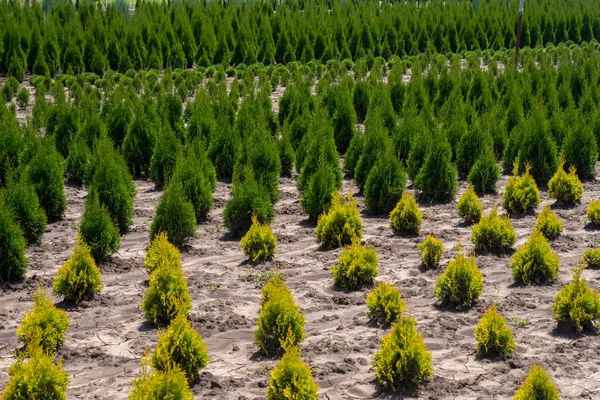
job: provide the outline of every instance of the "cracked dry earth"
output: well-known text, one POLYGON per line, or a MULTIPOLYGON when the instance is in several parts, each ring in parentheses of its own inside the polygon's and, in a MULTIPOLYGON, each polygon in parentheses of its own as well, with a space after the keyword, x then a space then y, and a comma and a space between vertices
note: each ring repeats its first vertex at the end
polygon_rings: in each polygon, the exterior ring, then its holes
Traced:
MULTIPOLYGON (((380 279, 397 284, 433 355, 434 377, 425 384, 408 391, 407 396, 426 399, 510 399, 533 363, 542 363, 565 399, 600 399, 600 339, 595 335, 572 336, 558 332, 551 315, 552 299, 571 278, 571 270, 585 249, 600 241, 600 232, 585 229, 585 210, 590 200, 600 198, 600 181, 586 181, 583 203, 573 208, 555 210, 565 225, 564 234, 551 245, 561 258, 560 280, 550 286, 515 287, 509 267, 510 256, 477 255, 477 262, 484 275, 485 289, 479 305, 462 313, 435 306, 434 281, 455 253, 454 246, 457 240, 471 252, 470 227, 462 225, 454 203, 432 206, 420 205, 425 217, 420 238, 393 237, 386 218, 375 218, 364 215, 364 199, 357 195, 364 226, 364 241, 374 246, 380 258, 380 279), (507 361, 476 358, 473 329, 486 308, 497 301, 504 317, 528 319, 529 325, 512 328, 518 345, 515 354, 507 361), (429 232, 442 240, 447 251, 437 269, 421 271, 416 246, 429 232)), ((193 388, 196 398, 227 399, 264 399, 270 370, 278 360, 261 358, 252 339, 259 308, 260 290, 255 282, 263 271, 276 270, 286 273, 288 283, 306 318, 306 338, 301 351, 319 386, 321 399, 393 398, 377 387, 370 361, 386 331, 368 325, 365 302, 368 290, 346 293, 333 289, 330 271, 341 251, 321 251, 314 242, 314 229, 301 211, 294 179, 282 179, 273 230, 278 240, 276 261, 257 266, 247 265, 237 242, 227 240, 222 225, 222 210, 230 195, 231 186, 220 182, 214 195, 215 207, 207 224, 198 226, 196 240, 181 255, 193 302, 192 325, 206 340, 211 359, 193 388)), ((139 307, 148 280, 142 263, 149 240, 149 227, 160 195, 149 181, 138 180, 132 229, 122 239, 121 248, 111 261, 100 266, 106 288, 94 300, 67 310, 72 324, 57 355, 70 377, 69 399, 127 399, 131 380, 140 372, 140 356, 155 345, 157 330, 145 321, 139 307)), ((7 368, 14 362, 13 351, 19 347, 15 332, 26 310, 32 306, 31 295, 39 285, 49 287, 59 267, 71 254, 86 194, 84 189, 67 185, 68 209, 64 220, 49 225, 42 244, 28 248, 29 270, 25 282, 0 286, 0 388, 8 382, 7 368)), ((512 220, 518 235, 518 245, 523 244, 535 224, 535 215, 512 220)), ((585 270, 584 275, 592 288, 600 288, 600 270, 585 270)), ((502 200, 500 194, 482 198, 487 210, 502 200)), ((343 191, 355 190, 351 180, 345 179, 343 191)), ((542 206, 551 202, 544 192, 542 206)), ((501 189, 506 185, 506 175, 500 182, 501 189)), ((467 186, 461 181, 461 194, 467 186)))

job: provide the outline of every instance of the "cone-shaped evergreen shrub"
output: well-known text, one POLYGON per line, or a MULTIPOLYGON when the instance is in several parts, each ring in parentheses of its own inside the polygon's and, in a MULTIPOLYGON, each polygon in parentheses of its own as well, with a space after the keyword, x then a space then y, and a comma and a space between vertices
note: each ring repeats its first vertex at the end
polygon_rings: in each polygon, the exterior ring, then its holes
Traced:
POLYGON ((368 121, 363 140, 362 152, 356 164, 354 174, 354 178, 357 185, 361 190, 363 190, 369 175, 378 158, 379 155, 384 153, 386 148, 390 145, 386 131, 380 116, 374 113, 373 118, 368 121))
POLYGON ((274 219, 274 212, 269 193, 260 185, 256 181, 254 177, 254 173, 250 167, 246 166, 244 173, 245 176, 242 182, 233 185, 232 197, 227 203, 223 212, 224 224, 229 230, 230 234, 234 237, 241 237, 246 234, 252 224, 252 218, 254 215, 261 224, 268 224, 274 219))
POLYGON ((413 186, 420 191, 420 195, 426 202, 447 202, 452 200, 455 196, 458 188, 458 184, 456 174, 456 170, 451 161, 452 152, 450 146, 445 138, 441 137, 435 137, 431 146, 428 151, 423 164, 419 172, 414 181, 413 186))
POLYGON ((191 298, 188 293, 187 282, 182 270, 178 265, 164 263, 154 270, 150 276, 149 286, 145 293, 145 297, 141 305, 147 320, 157 325, 168 325, 178 314, 188 315, 192 307, 191 298))
POLYGON ((592 226, 599 227, 600 225, 600 200, 595 200, 591 202, 590 202, 588 206, 587 213, 587 219, 592 226))
MULTIPOLYGON (((206 169, 203 163, 202 159, 198 158, 195 153, 189 152, 187 155, 178 157, 177 163, 171 179, 172 183, 178 182, 182 185, 185 197, 193 206, 196 222, 199 223, 206 220, 213 206, 212 186, 210 173, 215 169, 206 169)), ((204 162, 210 164, 209 160, 205 158, 204 162)))
POLYGON ((256 343, 264 355, 269 355, 277 352, 282 348, 281 344, 295 345, 299 344, 305 337, 304 329, 305 323, 305 319, 300 310, 293 297, 281 279, 272 284, 268 284, 263 287, 262 294, 261 308, 257 322, 257 329, 254 334, 256 343))
POLYGON ((154 149, 156 138, 156 128, 155 123, 144 111, 141 105, 128 126, 126 135, 124 138, 122 147, 123 155, 131 173, 135 176, 139 176, 148 173, 154 149))
POLYGON ((77 184, 82 184, 91 158, 91 154, 85 139, 79 134, 74 140, 69 143, 68 148, 68 154, 65 165, 65 173, 68 180, 77 184))
POLYGON ((55 351, 64 341, 64 335, 69 327, 70 323, 67 313, 63 310, 56 308, 49 297, 46 291, 40 288, 33 296, 34 307, 26 313, 20 326, 17 330, 17 337, 27 345, 39 346, 46 352, 55 351))
POLYGON ((476 223, 480 221, 483 210, 483 206, 478 198, 474 188, 471 184, 465 192, 461 197, 458 202, 457 207, 459 216, 467 223, 471 224, 476 223))
POLYGON ((367 297, 366 301, 368 309, 368 318, 374 323, 380 326, 388 326, 392 324, 401 317, 406 309, 406 303, 401 298, 399 290, 386 282, 380 282, 377 286, 367 297))
POLYGON ((435 294, 441 304, 450 304, 459 309, 470 307, 476 303, 484 288, 483 281, 483 275, 477 266, 473 256, 467 257, 460 250, 455 259, 449 262, 444 273, 438 279, 436 283, 435 294))
POLYGON ((530 174, 530 166, 529 164, 525 167, 525 171, 521 176, 517 175, 517 166, 515 165, 513 172, 513 176, 509 177, 508 181, 503 194, 503 201, 502 205, 511 215, 512 213, 521 214, 535 210, 540 202, 540 194, 534 179, 530 174))
POLYGON ((147 356, 142 359, 142 373, 132 381, 132 388, 129 395, 129 400, 165 399, 180 400, 193 400, 193 394, 189 388, 187 379, 185 374, 178 366, 173 366, 164 372, 158 371, 153 372, 150 366, 151 362, 147 356))
POLYGON ((24 278, 27 267, 27 261, 25 257, 25 252, 26 242, 21 229, 18 224, 14 219, 14 215, 11 207, 7 204, 3 195, 0 198, 0 282, 19 280, 24 278))
POLYGON ((156 208, 156 212, 151 226, 150 235, 151 239, 161 232, 165 232, 175 246, 181 247, 189 242, 194 236, 196 228, 196 219, 193 206, 187 199, 184 193, 182 184, 178 181, 173 181, 167 187, 159 203, 156 208))
POLYGON ((169 242, 167 234, 163 232, 156 235, 148 249, 144 261, 144 265, 148 273, 151 274, 156 269, 162 265, 172 265, 181 268, 180 252, 174 245, 169 242))
POLYGON ((325 248, 332 249, 351 244, 353 239, 362 237, 362 222, 357 207, 356 201, 349 194, 345 202, 338 193, 334 194, 331 207, 328 212, 321 215, 318 221, 316 231, 316 242, 325 248))
POLYGON ((377 254, 374 248, 362 246, 359 238, 354 238, 351 245, 344 250, 341 254, 336 265, 333 265, 332 270, 334 285, 335 286, 344 290, 353 290, 358 289, 364 286, 373 284, 373 280, 378 274, 378 259, 377 254))
POLYGON ((300 351, 297 345, 290 344, 286 344, 284 348, 285 352, 281 360, 270 373, 270 379, 267 394, 267 400, 277 400, 287 398, 299 400, 316 400, 319 398, 318 393, 318 386, 314 383, 309 366, 304 363, 300 356, 300 351))
POLYGON ((28 349, 27 353, 28 357, 22 356, 11 366, 8 371, 10 379, 2 395, 2 400, 67 400, 66 396, 69 380, 67 373, 62 368, 62 362, 54 363, 54 354, 43 351, 40 347, 33 349, 28 349))
POLYGON ((331 205, 337 185, 336 182, 336 176, 330 164, 322 162, 318 169, 311 177, 307 188, 304 190, 302 199, 300 201, 303 211, 306 212, 311 220, 317 220, 320 215, 328 211, 331 205))
POLYGON ((189 382, 195 381, 199 371, 207 365, 209 361, 208 351, 202 337, 191 326, 186 316, 180 314, 173 319, 168 328, 158 334, 158 343, 152 357, 152 364, 155 370, 165 372, 174 366, 179 367, 186 375, 189 382))
POLYGON ((556 239, 561 233, 563 229, 563 224, 558 218, 551 210, 550 206, 546 206, 538 216, 536 222, 535 229, 540 231, 547 239, 552 240, 556 239))
POLYGON ((238 133, 229 127, 225 126, 220 134, 216 135, 211 141, 208 150, 208 155, 212 162, 215 168, 217 176, 221 179, 231 179, 233 175, 235 162, 240 144, 240 139, 238 133))
POLYGON ((469 175, 477 161, 481 159, 487 152, 493 154, 493 140, 488 130, 481 130, 477 123, 470 129, 466 130, 456 147, 456 164, 459 175, 464 178, 469 175))
POLYGON ((281 168, 281 173, 280 173, 282 177, 292 177, 294 166, 296 162, 294 149, 289 139, 287 132, 284 131, 281 138, 278 142, 278 150, 281 168))
POLYGON ((82 220, 79 229, 81 240, 88 246, 92 256, 96 261, 100 262, 108 259, 120 246, 120 236, 118 227, 114 224, 106 207, 100 203, 99 196, 94 188, 90 188, 85 204, 82 220))
POLYGON ((241 240, 240 244, 246 256, 253 262, 260 262, 272 259, 274 256, 277 244, 275 236, 273 235, 271 227, 266 224, 260 224, 254 215, 252 218, 252 224, 249 230, 241 240))
POLYGON ((444 247, 441 241, 430 235, 425 238, 424 242, 419 244, 418 248, 421 252, 422 265, 426 267, 433 267, 437 265, 440 259, 444 252, 444 247))
POLYGON ((12 208, 14 220, 22 230, 25 240, 30 244, 37 243, 41 243, 46 227, 46 216, 44 211, 41 207, 36 193, 34 188, 27 180, 24 175, 18 180, 9 178, 8 182, 4 190, 1 192, 5 202, 4 206, 12 208))
POLYGON ((588 267, 592 268, 596 268, 600 267, 600 248, 593 248, 595 249, 591 249, 585 250, 582 256, 582 260, 588 267))
POLYGON ((530 164, 530 174, 537 183, 546 184, 556 170, 558 163, 558 157, 556 145, 548 130, 548 126, 545 116, 543 112, 536 111, 534 115, 528 121, 519 147, 518 158, 521 171, 527 170, 527 165, 530 164))
POLYGON ((368 211, 372 214, 388 214, 396 205, 399 202, 406 185, 406 175, 400 163, 389 146, 383 152, 377 159, 367 178, 364 189, 365 201, 368 211))
POLYGON ((351 176, 355 176, 355 169, 359 159, 362 153, 364 140, 364 135, 357 133, 355 133, 351 140, 348 148, 345 154, 343 165, 344 170, 348 172, 351 176))
POLYGON ((408 154, 408 159, 406 160, 407 166, 407 172, 410 179, 414 181, 416 178, 425 161, 427 155, 431 147, 434 140, 428 132, 423 133, 417 133, 412 135, 410 150, 408 154))
POLYGON ((495 156, 492 150, 490 149, 483 153, 474 163, 468 175, 468 182, 475 188, 476 192, 481 194, 488 193, 495 193, 497 190, 497 182, 501 174, 500 167, 497 165, 495 156))
POLYGON ((89 299, 102 290, 103 284, 100 271, 91 255, 89 247, 79 238, 79 242, 70 259, 61 266, 54 280, 53 287, 54 292, 57 296, 61 296, 67 301, 77 303, 84 299, 89 299))
POLYGON ((516 242, 516 234, 508 217, 504 216, 499 216, 497 212, 497 207, 494 207, 487 216, 482 217, 480 222, 472 228, 471 240, 475 246, 476 250, 485 251, 492 251, 501 252, 510 249, 516 242))
POLYGON ((474 332, 477 343, 477 351, 479 355, 507 358, 516 348, 514 337, 505 320, 497 311, 497 305, 492 305, 486 312, 481 319, 476 327, 474 332))
POLYGON ((335 103, 335 112, 332 120, 334 131, 335 142, 337 149, 340 154, 345 154, 355 133, 356 115, 349 92, 341 88, 335 92, 338 94, 335 103))
POLYGON ((55 149, 52 141, 44 140, 38 146, 27 168, 27 176, 29 181, 35 188, 40 204, 45 211, 48 221, 53 222, 61 219, 66 209, 66 199, 64 190, 63 173, 64 172, 63 159, 55 149))
POLYGON ((165 186, 172 174, 176 164, 178 157, 177 157, 181 147, 181 143, 172 129, 167 125, 161 130, 156 139, 150 163, 150 175, 153 181, 161 188, 165 186))
POLYGON ((586 279, 581 278, 581 273, 584 267, 576 267, 574 270, 573 280, 562 289, 555 299, 553 305, 553 318, 559 323, 563 323, 570 327, 574 328, 577 333, 581 333, 584 329, 593 327, 593 323, 600 320, 600 293, 596 290, 589 289, 586 279))
POLYGON ((557 170, 548 183, 548 193, 550 197, 556 199, 557 203, 561 204, 570 205, 580 201, 583 194, 583 186, 576 173, 575 167, 571 166, 568 174, 565 172, 564 167, 565 160, 561 158, 557 170))
POLYGON ((518 390, 512 400, 530 400, 534 399, 553 400, 560 400, 560 394, 552 382, 546 371, 540 365, 534 365, 530 370, 526 378, 518 390))
POLYGON ((418 207, 413 195, 412 192, 408 192, 404 191, 400 200, 390 214, 390 227, 395 234, 402 235, 409 235, 411 234, 418 235, 420 231, 422 219, 422 214, 418 207))
POLYGON ((596 140, 592 128, 582 123, 577 123, 576 126, 570 129, 562 145, 562 153, 565 158, 566 164, 575 168, 580 178, 589 179, 595 177, 595 166, 598 159, 598 153, 596 140))
POLYGON ((553 251, 548 241, 541 232, 534 230, 525 244, 516 251, 511 260, 510 266, 516 282, 526 284, 534 283, 537 284, 544 284, 555 281, 558 276, 558 271, 560 264, 559 258, 553 251))
POLYGON ((433 374, 431 363, 431 353, 426 347, 422 335, 416 328, 416 321, 410 317, 401 317, 392 327, 390 333, 381 338, 381 349, 373 356, 373 365, 379 383, 397 392, 408 383, 420 383, 430 378, 433 374))

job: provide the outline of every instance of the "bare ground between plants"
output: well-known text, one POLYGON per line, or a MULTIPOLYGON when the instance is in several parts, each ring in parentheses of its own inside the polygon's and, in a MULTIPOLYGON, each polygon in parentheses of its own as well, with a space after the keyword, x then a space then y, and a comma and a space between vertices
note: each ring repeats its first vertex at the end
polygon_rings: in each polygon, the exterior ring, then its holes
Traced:
MULTIPOLYGON (((433 355, 434 378, 427 383, 404 394, 425 399, 510 399, 532 364, 540 363, 548 370, 564 399, 600 399, 600 341, 598 335, 571 336, 557 331, 550 311, 554 297, 571 276, 571 270, 585 249, 600 241, 600 232, 585 228, 586 203, 600 197, 600 181, 586 181, 582 206, 556 210, 566 227, 562 236, 551 245, 561 258, 560 279, 553 285, 538 287, 515 287, 509 267, 510 256, 477 255, 477 262, 485 277, 485 290, 479 305, 464 313, 435 306, 434 281, 454 254, 457 239, 468 252, 474 249, 469 240, 470 227, 462 225, 455 209, 456 203, 421 207, 424 217, 421 237, 408 238, 392 236, 386 217, 374 218, 363 214, 364 240, 376 247, 380 260, 380 279, 397 284, 433 355), (500 312, 507 318, 528 319, 528 325, 512 328, 518 345, 515 354, 506 361, 476 358, 473 329, 487 306, 498 301, 500 312), (419 268, 418 242, 429 232, 442 240, 447 251, 437 269, 424 271, 419 268)), ((369 325, 366 315, 366 290, 346 293, 333 289, 330 270, 341 251, 321 251, 314 242, 314 229, 301 211, 294 179, 282 179, 273 228, 278 240, 276 261, 254 267, 246 263, 238 242, 227 240, 222 223, 222 210, 230 194, 230 186, 219 182, 210 222, 197 228, 197 237, 188 250, 183 252, 183 263, 193 301, 192 325, 204 336, 212 359, 193 388, 196 398, 233 399, 264 399, 270 370, 278 360, 261 358, 252 339, 261 296, 258 282, 266 271, 275 270, 285 273, 289 286, 306 317, 306 337, 302 353, 320 387, 321 399, 393 398, 377 387, 370 361, 386 331, 369 325)), ((131 381, 140 371, 140 356, 156 344, 156 329, 145 321, 139 307, 148 280, 142 262, 148 242, 149 229, 160 194, 151 182, 138 180, 133 228, 122 239, 121 248, 111 261, 101 265, 105 288, 96 299, 74 308, 66 307, 72 322, 58 355, 71 380, 68 395, 70 399, 126 399, 131 381)), ((67 186, 68 210, 63 221, 49 225, 42 245, 28 247, 29 270, 24 283, 0 285, 0 388, 8 382, 8 366, 14 362, 13 351, 19 347, 15 332, 26 310, 32 306, 31 295, 38 285, 50 286, 58 268, 71 255, 86 193, 84 189, 67 186)), ((512 220, 518 235, 518 246, 525 242, 535 223, 535 215, 512 220)), ((593 288, 600 288, 600 270, 587 270, 583 273, 593 288)), ((487 211, 501 200, 500 194, 483 198, 487 211)), ((343 191, 355 190, 351 181, 345 180, 343 191)), ((360 208, 364 212, 364 200, 357 194, 360 208)), ((550 203, 545 192, 542 205, 550 203)), ((506 185, 506 175, 499 184, 506 185)), ((461 182, 461 193, 467 187, 461 182)))

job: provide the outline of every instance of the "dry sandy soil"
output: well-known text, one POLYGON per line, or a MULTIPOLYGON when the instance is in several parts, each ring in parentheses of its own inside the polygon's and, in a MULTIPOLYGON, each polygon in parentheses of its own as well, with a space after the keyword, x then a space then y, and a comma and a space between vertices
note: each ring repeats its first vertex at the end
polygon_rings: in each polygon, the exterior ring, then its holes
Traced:
MULTIPOLYGON (((586 181, 583 204, 570 209, 555 209, 565 225, 564 234, 551 245, 561 259, 560 279, 552 285, 523 287, 514 285, 509 267, 510 256, 477 255, 477 262, 484 275, 485 290, 478 306, 463 312, 437 307, 434 295, 435 280, 455 253, 454 246, 457 240, 471 252, 470 227, 462 225, 454 203, 433 206, 421 205, 424 217, 421 237, 394 237, 390 231, 387 218, 374 218, 363 214, 364 242, 374 245, 380 259, 380 280, 397 284, 433 355, 434 376, 428 383, 408 390, 406 395, 427 399, 510 399, 532 365, 540 362, 549 373, 565 399, 600 399, 600 341, 594 333, 576 337, 557 330, 551 311, 553 298, 570 279, 572 269, 584 250, 600 241, 600 232, 585 228, 585 210, 590 200, 600 198, 600 181, 586 181), (529 325, 512 328, 518 345, 515 354, 508 361, 481 359, 475 353, 474 327, 487 307, 497 301, 504 317, 528 319, 529 325), (421 271, 416 246, 429 232, 442 240, 447 250, 438 269, 421 271)), ((368 291, 344 292, 333 289, 330 269, 341 251, 321 251, 314 242, 314 228, 301 211, 294 179, 282 179, 273 230, 278 240, 276 261, 254 267, 246 263, 238 242, 228 240, 222 224, 222 210, 230 195, 230 185, 219 182, 209 223, 198 226, 196 239, 181 255, 193 302, 192 325, 205 339, 212 359, 193 388, 196 398, 233 399, 264 399, 270 370, 278 360, 261 358, 252 339, 259 308, 260 290, 257 283, 264 271, 277 270, 285 273, 289 285, 306 318, 307 339, 303 343, 302 356, 311 367, 323 399, 393 398, 377 386, 370 360, 386 330, 370 326, 366 316, 365 298, 368 291)), ((160 195, 149 181, 138 180, 134 220, 130 232, 123 236, 120 250, 111 261, 100 266, 106 287, 98 297, 77 307, 56 303, 67 310, 72 323, 57 356, 70 376, 69 399, 126 399, 131 381, 140 371, 140 356, 156 344, 156 328, 146 322, 138 306, 148 283, 142 260, 149 242, 149 227, 160 195)), ((72 252, 86 194, 83 188, 67 186, 68 209, 64 220, 49 225, 42 244, 28 248, 29 270, 23 283, 0 285, 0 389, 8 382, 7 368, 14 362, 13 351, 19 347, 15 332, 26 310, 32 306, 31 296, 38 285, 49 287, 59 267, 72 252)), ((535 223, 535 215, 512 220, 518 235, 518 246, 524 243, 535 223)), ((600 288, 599 270, 585 270, 584 276, 593 288, 600 288)), ((487 210, 502 198, 498 195, 483 198, 487 210)), ((343 191, 353 190, 352 181, 346 178, 343 191)), ((364 212, 364 200, 358 195, 359 208, 364 212)), ((543 192, 543 205, 551 202, 543 192)), ((461 181, 461 193, 467 187, 461 181)), ((499 185, 506 185, 505 175, 499 185)))

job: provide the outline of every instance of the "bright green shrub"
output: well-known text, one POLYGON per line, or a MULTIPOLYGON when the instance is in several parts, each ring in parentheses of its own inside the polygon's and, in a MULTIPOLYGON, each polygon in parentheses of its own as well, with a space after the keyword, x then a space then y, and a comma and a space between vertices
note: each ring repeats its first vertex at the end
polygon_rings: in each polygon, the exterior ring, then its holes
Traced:
POLYGON ((597 290, 593 290, 589 288, 586 280, 581 278, 582 267, 577 267, 574 271, 573 279, 570 283, 563 287, 556 297, 553 304, 553 317, 557 322, 562 323, 574 328, 577 333, 581 333, 586 327, 593 327, 594 322, 600 320, 600 294, 597 290))
POLYGON ((144 265, 148 273, 151 274, 155 269, 164 264, 171 265, 181 268, 181 256, 179 250, 174 245, 169 242, 167 234, 164 232, 160 232, 155 236, 146 253, 144 261, 144 265))
POLYGON ((262 295, 261 308, 257 322, 257 329, 254 334, 256 343, 263 354, 269 355, 279 351, 283 343, 291 345, 297 345, 304 339, 305 335, 304 331, 305 319, 290 292, 282 281, 277 280, 272 284, 263 286, 262 295))
POLYGON ((590 202, 588 206, 587 213, 587 219, 592 226, 600 226, 600 200, 595 200, 591 202, 590 202))
POLYGON ((535 400, 539 399, 548 400, 560 400, 560 393, 553 384, 547 372, 540 365, 534 365, 530 370, 526 378, 518 390, 512 400, 535 400))
POLYGON ((209 160, 200 156, 193 152, 189 152, 184 156, 179 156, 170 182, 181 182, 186 199, 192 204, 194 211, 197 224, 206 220, 213 206, 212 183, 212 178, 216 179, 216 175, 209 160))
POLYGON ((455 168, 451 161, 452 154, 450 146, 444 137, 436 137, 428 151, 423 164, 412 185, 421 192, 418 194, 426 201, 431 203, 451 201, 455 196, 458 189, 457 173, 455 168))
POLYGON ((344 157, 343 166, 344 170, 348 172, 351 176, 355 176, 355 169, 359 159, 362 153, 364 140, 364 135, 357 133, 355 133, 352 138, 349 145, 344 157))
POLYGON ((145 293, 145 297, 141 305, 143 311, 147 320, 157 325, 168 325, 178 314, 188 315, 192 305, 191 298, 188 293, 187 282, 182 270, 178 265, 164 263, 154 270, 150 276, 148 288, 145 293))
POLYGON ((337 190, 336 178, 335 173, 329 164, 322 162, 317 171, 312 175, 300 201, 300 204, 304 212, 306 212, 311 220, 316 220, 324 213, 328 211, 331 206, 334 194, 337 190))
POLYGON ((90 252, 90 248, 80 239, 78 244, 69 260, 61 266, 54 280, 53 289, 55 294, 63 297, 67 301, 77 303, 84 299, 89 299, 102 290, 103 286, 102 278, 99 270, 90 252))
POLYGON ((359 238, 354 238, 351 245, 344 250, 341 254, 336 265, 333 265, 332 270, 334 285, 344 290, 354 290, 373 283, 373 279, 378 275, 378 257, 374 248, 362 246, 359 238))
POLYGON ((143 109, 145 108, 141 104, 128 126, 127 133, 124 138, 122 146, 123 156, 133 176, 139 176, 148 173, 154 149, 156 137, 156 127, 155 123, 143 109))
POLYGON ((269 194, 254 178, 254 174, 251 168, 247 166, 245 172, 245 177, 241 183, 234 184, 231 198, 227 203, 223 212, 224 225, 229 229, 229 233, 234 237, 242 237, 250 229, 252 222, 252 218, 254 215, 261 224, 268 224, 274 219, 274 211, 269 194))
POLYGON ((475 246, 476 250, 483 251, 496 251, 501 252, 510 249, 516 242, 516 234, 508 217, 497 215, 497 207, 494 207, 487 216, 482 217, 479 223, 472 227, 471 240, 475 246))
POLYGON ((505 320, 497 311, 497 305, 492 305, 486 312, 481 319, 476 327, 474 332, 477 343, 477 351, 479 355, 494 356, 499 356, 505 359, 514 351, 516 347, 513 334, 508 327, 505 320))
POLYGON ((163 372, 159 371, 152 372, 149 365, 151 361, 147 358, 142 358, 142 373, 132 381, 132 388, 129 395, 129 400, 167 399, 176 400, 193 400, 193 394, 189 388, 187 378, 184 372, 175 365, 163 372))
POLYGON ((30 97, 29 89, 28 91, 27 88, 21 88, 17 94, 16 100, 20 108, 24 109, 28 105, 30 97))
POLYGON ((582 259, 587 266, 591 268, 595 268, 600 267, 600 248, 593 248, 595 249, 591 249, 585 250, 582 256, 582 259))
POLYGON ((439 301, 443 304, 452 304, 458 309, 471 306, 476 303, 484 288, 483 281, 483 276, 477 265, 473 256, 466 258, 460 250, 455 259, 448 264, 445 271, 438 279, 436 283, 435 294, 439 301))
POLYGON ((25 257, 25 252, 26 242, 21 229, 18 224, 14 219, 14 215, 11 208, 4 199, 4 196, 0 196, 0 282, 19 280, 24 278, 27 267, 27 261, 25 257))
POLYGON ((444 247, 441 241, 430 235, 425 238, 424 242, 419 244, 417 248, 421 251, 422 257, 422 265, 426 267, 433 267, 437 265, 440 259, 444 252, 444 247))
POLYGON ((174 132, 169 126, 165 126, 159 133, 156 139, 150 162, 150 175, 153 181, 161 188, 165 186, 172 174, 176 164, 179 152, 181 148, 181 143, 174 132))
POLYGON ((531 283, 544 284, 555 281, 558 276, 558 271, 560 264, 559 258, 553 251, 548 241, 541 232, 534 230, 525 244, 516 251, 511 260, 510 266, 516 282, 527 284, 531 283))
POLYGON ((555 140, 551 137, 548 127, 546 116, 543 110, 533 110, 531 118, 530 116, 525 125, 518 151, 518 160, 521 171, 527 171, 535 181, 540 184, 546 184, 556 170, 558 163, 558 157, 555 140))
POLYGON ((318 386, 314 383, 309 366, 304 363, 300 356, 300 351, 298 346, 290 345, 286 345, 284 355, 278 364, 271 370, 269 384, 267 392, 267 400, 291 399, 300 400, 316 400, 319 398, 318 393, 318 386))
POLYGON ((388 214, 396 205, 399 202, 406 185, 406 175, 400 163, 389 147, 381 154, 380 154, 368 175, 364 189, 365 201, 367 209, 371 214, 388 214))
POLYGON ((538 216, 536 222, 535 229, 540 231, 547 239, 552 240, 556 239, 561 233, 563 229, 563 224, 558 218, 551 210, 550 206, 546 206, 538 216))
POLYGON ((561 159, 557 171, 548 183, 548 193, 550 197, 556 199, 558 203, 568 205, 573 204, 580 201, 583 194, 583 186, 576 173, 575 167, 571 166, 569 170, 569 174, 566 173, 564 169, 564 159, 561 159))
POLYGON ((275 236, 273 235, 271 227, 265 224, 260 224, 254 215, 252 218, 252 224, 246 235, 241 240, 240 244, 246 256, 253 262, 259 262, 272 259, 275 253, 277 245, 275 236))
MULTIPOLYGON (((413 181, 414 181, 423 165, 430 148, 433 141, 432 136, 427 132, 420 132, 421 130, 414 133, 411 132, 409 137, 410 147, 407 160, 406 159, 408 177, 413 181)), ((419 121, 422 125, 423 121, 419 121)))
POLYGON ((349 195, 345 202, 337 192, 333 198, 331 207, 328 212, 321 215, 318 220, 316 231, 316 242, 325 248, 332 249, 351 244, 353 239, 362 237, 362 222, 357 207, 356 201, 349 195))
POLYGON ((46 291, 40 288, 33 296, 34 307, 26 313, 20 326, 17 330, 17 337, 27 345, 39 346, 45 351, 55 351, 64 341, 64 335, 70 324, 66 311, 56 308, 49 297, 46 291))
POLYGON ((186 244, 194 237, 196 228, 196 219, 193 206, 187 199, 184 194, 182 184, 178 181, 174 181, 167 186, 159 203, 156 208, 156 212, 151 226, 150 235, 151 239, 161 232, 165 232, 175 246, 181 247, 186 244))
POLYGON ((83 137, 80 135, 68 144, 68 155, 65 164, 65 174, 68 180, 78 184, 82 184, 90 161, 91 155, 88 146, 83 137))
POLYGON ((372 292, 368 294, 366 301, 368 309, 368 313, 367 314, 370 320, 379 326, 390 325, 397 321, 403 314, 406 309, 406 303, 401 298, 399 290, 395 287, 385 282, 380 282, 372 292))
POLYGON ((373 365, 379 383, 395 391, 399 391, 408 383, 420 383, 430 378, 433 374, 431 363, 431 353, 426 347, 422 335, 416 328, 416 321, 410 317, 401 317, 392 327, 390 333, 381 338, 381 348, 373 357, 373 365))
POLYGON ((458 173, 462 178, 468 177, 479 159, 480 161, 485 154, 492 154, 493 158, 493 140, 488 130, 486 129, 481 129, 479 123, 476 123, 464 132, 456 146, 456 162, 458 173))
POLYGON ((97 193, 95 189, 91 188, 88 192, 88 196, 86 200, 83 215, 79 229, 81 240, 88 246, 92 256, 96 261, 100 262, 108 259, 120 247, 120 236, 118 228, 113 222, 106 207, 101 204, 97 193))
POLYGON ((208 155, 214 165, 217 175, 221 179, 231 179, 233 175, 235 161, 241 141, 238 134, 232 129, 228 127, 225 127, 223 132, 212 139, 208 151, 208 155))
POLYGON ((418 235, 420 231, 422 219, 422 214, 418 207, 413 195, 412 192, 404 192, 400 200, 390 214, 390 227, 395 234, 404 235, 411 234, 418 235))
POLYGON ((481 194, 488 193, 495 193, 497 190, 497 182, 501 174, 500 168, 497 163, 493 151, 490 149, 481 155, 474 163, 468 175, 468 182, 473 185, 476 192, 481 194))
POLYGON ((283 177, 292 177, 293 169, 296 161, 295 157, 295 153, 292 145, 286 132, 284 131, 281 138, 278 142, 278 152, 280 160, 281 170, 280 175, 283 177))
POLYGON ((595 167, 598 160, 598 152, 596 139, 592 127, 584 123, 578 122, 568 132, 562 145, 562 152, 568 165, 575 168, 580 178, 589 179, 595 177, 595 167))
POLYGON ((461 197, 458 202, 457 207, 459 216, 467 223, 471 224, 476 223, 480 221, 483 210, 483 206, 478 198, 474 188, 471 184, 465 192, 461 197))
POLYGON ((21 356, 11 367, 10 365, 8 372, 11 377, 2 395, 2 400, 67 400, 66 394, 69 383, 69 379, 67 374, 62 368, 62 362, 54 363, 54 355, 43 351, 39 348, 27 350, 29 358, 21 356))
POLYGON ((195 381, 199 371, 207 365, 209 361, 208 351, 202 337, 191 326, 186 316, 180 314, 173 319, 167 329, 158 333, 158 343, 152 358, 152 365, 155 370, 165 372, 174 366, 179 367, 186 375, 189 382, 195 381))
POLYGON ((36 193, 34 188, 23 175, 19 180, 13 179, 9 179, 5 189, 1 192, 5 201, 4 205, 11 208, 13 212, 14 221, 18 224, 22 231, 25 239, 29 244, 40 244, 46 229, 47 218, 44 211, 41 207, 36 193))
POLYGON ((540 194, 534 179, 530 174, 530 166, 527 165, 524 173, 520 176, 517 175, 517 167, 515 163, 515 167, 513 171, 513 176, 509 177, 503 195, 503 201, 502 206, 511 214, 516 213, 521 214, 535 210, 540 202, 540 194))

